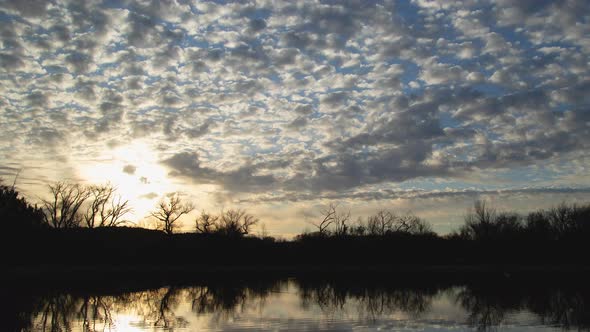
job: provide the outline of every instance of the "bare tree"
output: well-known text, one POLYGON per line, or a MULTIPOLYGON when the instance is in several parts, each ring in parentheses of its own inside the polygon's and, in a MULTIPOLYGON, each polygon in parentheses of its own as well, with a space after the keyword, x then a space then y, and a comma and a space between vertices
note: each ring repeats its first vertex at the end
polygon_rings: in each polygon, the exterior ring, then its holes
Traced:
POLYGON ((416 217, 414 225, 411 231, 415 234, 426 234, 433 233, 432 225, 422 218, 416 217))
POLYGON ((576 228, 575 218, 576 212, 579 208, 575 205, 569 206, 564 202, 563 202, 557 206, 552 208, 545 212, 546 216, 557 235, 562 236, 570 232, 576 228))
POLYGON ((474 239, 489 239, 496 216, 496 210, 487 206, 486 200, 475 200, 473 210, 470 210, 465 217, 465 222, 460 231, 462 237, 474 239))
POLYGON ((321 211, 321 216, 323 216, 322 220, 321 221, 317 223, 311 222, 311 224, 315 226, 318 230, 319 235, 326 235, 329 227, 335 220, 335 216, 337 212, 336 209, 336 205, 332 204, 331 204, 326 208, 322 210, 321 211))
POLYGON ((493 222, 495 218, 496 214, 496 210, 493 208, 488 207, 486 201, 484 200, 477 200, 474 204, 474 216, 479 223, 485 224, 489 224, 493 222))
POLYGON ((242 210, 237 210, 231 209, 226 211, 222 211, 221 215, 220 222, 219 230, 226 235, 236 235, 240 234, 240 220, 246 212, 242 210))
POLYGON ((241 231, 243 235, 247 235, 251 231, 252 227, 258 223, 259 219, 256 218, 252 215, 245 213, 242 219, 241 230, 241 231))
POLYGON ((42 200, 42 204, 44 213, 44 219, 46 223, 55 228, 69 228, 78 227, 84 218, 81 210, 82 206, 91 195, 89 191, 81 185, 64 182, 56 182, 58 183, 48 185, 51 193, 51 198, 46 200, 42 200))
POLYGON ((336 212, 334 215, 333 223, 334 229, 334 234, 340 236, 346 235, 350 231, 348 223, 350 220, 351 215, 350 211, 345 212, 347 213, 340 213, 336 212))
POLYGON ((162 226, 165 233, 170 234, 174 233, 174 229, 177 225, 175 224, 181 216, 190 212, 194 209, 193 205, 189 203, 184 203, 178 195, 179 194, 175 194, 166 199, 161 201, 155 210, 149 214, 164 224, 162 226))
POLYGON ((252 228, 259 220, 253 216, 249 214, 244 210, 236 209, 231 209, 221 213, 221 216, 219 224, 218 231, 226 235, 240 236, 249 234, 252 228))
POLYGON ((120 195, 116 195, 116 188, 110 184, 93 186, 88 187, 87 189, 90 194, 91 201, 84 216, 85 227, 86 226, 90 228, 99 227, 110 227, 117 226, 126 222, 120 218, 131 211, 127 200, 123 201, 120 195))
POLYGON ((373 215, 368 218, 367 227, 368 233, 372 235, 384 235, 395 232, 417 234, 425 234, 431 232, 431 226, 426 222, 420 218, 410 213, 398 216, 392 212, 384 210, 382 210, 373 215))
POLYGON ((200 216, 197 217, 195 221, 196 231, 199 233, 205 234, 209 234, 213 233, 216 229, 217 228, 217 224, 216 223, 220 216, 216 216, 203 211, 200 216))
POLYGON ((392 231, 395 222, 397 218, 392 212, 384 210, 380 210, 374 215, 369 217, 367 223, 367 229, 369 234, 374 235, 384 235, 392 231))
POLYGON ((424 234, 429 233, 433 230, 430 225, 422 219, 410 213, 409 214, 403 215, 397 218, 395 223, 394 230, 398 232, 402 232, 414 234, 424 234))

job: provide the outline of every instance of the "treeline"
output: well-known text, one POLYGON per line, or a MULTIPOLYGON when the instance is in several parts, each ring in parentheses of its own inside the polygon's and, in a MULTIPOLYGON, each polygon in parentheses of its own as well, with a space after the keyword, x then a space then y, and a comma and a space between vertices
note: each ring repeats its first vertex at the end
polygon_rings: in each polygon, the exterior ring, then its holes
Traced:
POLYGON ((11 186, 0 185, 0 219, 3 229, 1 242, 4 264, 61 264, 94 265, 98 264, 179 265, 264 265, 268 266, 291 265, 400 265, 417 264, 438 265, 509 264, 567 264, 584 265, 590 263, 586 253, 590 247, 590 204, 579 205, 562 203, 551 209, 542 209, 523 215, 512 212, 497 211, 484 201, 477 201, 465 217, 465 222, 457 231, 445 236, 437 235, 426 221, 412 214, 397 214, 393 211, 381 210, 365 219, 352 219, 351 212, 330 204, 312 224, 313 231, 298 235, 291 241, 278 240, 264 234, 255 237, 252 233, 259 220, 244 210, 231 209, 215 214, 203 212, 194 219, 194 231, 187 233, 176 232, 179 219, 193 210, 194 205, 184 201, 177 195, 168 196, 156 205, 150 215, 158 222, 159 230, 149 230, 136 227, 124 218, 131 210, 128 201, 123 200, 112 185, 87 186, 65 183, 56 183, 49 186, 51 195, 38 206, 32 205, 11 186))
MULTIPOLYGON (((84 186, 76 183, 60 182, 48 185, 49 193, 49 198, 41 200, 40 205, 32 205, 12 186, 2 185, 0 181, 0 219, 5 222, 7 227, 14 231, 50 228, 55 229, 98 228, 124 226, 131 226, 135 224, 124 217, 132 211, 128 200, 123 200, 113 185, 109 184, 84 186)), ((215 215, 204 211, 195 219, 195 232, 206 234, 217 234, 229 236, 247 236, 258 222, 257 218, 243 210, 237 209, 230 209, 215 215)), ((194 204, 182 200, 176 192, 161 200, 148 215, 157 222, 158 229, 163 231, 167 234, 173 234, 177 228, 179 219, 194 210, 194 204)))
POLYGON ((116 188, 109 184, 84 186, 65 182, 59 182, 48 186, 50 194, 48 199, 43 199, 40 204, 31 205, 23 196, 19 194, 14 185, 10 186, 5 185, 0 182, 0 219, 3 223, 2 227, 9 230, 16 231, 53 228, 60 229, 83 227, 91 228, 100 227, 114 227, 129 223, 122 218, 131 211, 128 201, 124 201, 116 192, 116 188))
POLYGON ((590 240, 590 204, 579 205, 562 203, 550 209, 543 209, 531 212, 524 216, 513 212, 499 212, 487 205, 485 201, 476 201, 473 209, 465 218, 465 223, 458 232, 453 233, 449 237, 481 241, 506 241, 521 240, 554 241, 586 239, 590 240))
MULTIPOLYGON (((127 200, 123 200, 113 185, 109 184, 84 186, 79 184, 60 182, 48 185, 50 198, 41 200, 40 205, 32 205, 12 186, 3 185, 0 181, 0 217, 4 222, 4 229, 26 230, 47 228, 64 229, 83 227, 90 228, 125 226, 134 226, 133 222, 124 218, 132 209, 127 200)), ((478 200, 465 216, 464 225, 443 238, 479 241, 493 241, 523 239, 536 239, 546 241, 554 241, 589 236, 590 228, 590 204, 579 205, 562 203, 550 209, 541 209, 524 215, 513 212, 498 211, 488 205, 486 201, 478 200)), ((320 212, 319 220, 308 223, 313 227, 313 231, 299 235, 295 239, 303 239, 312 237, 373 236, 386 236, 396 234, 403 234, 436 236, 430 224, 412 213, 398 214, 389 210, 381 210, 370 216, 365 220, 360 217, 353 221, 350 211, 344 211, 335 204, 331 204, 320 212)), ((216 214, 203 211, 194 220, 194 232, 202 234, 215 234, 229 236, 244 236, 250 234, 260 220, 246 211, 238 209, 230 209, 216 214)), ((158 222, 158 228, 168 234, 173 234, 178 226, 178 220, 195 209, 194 204, 182 200, 178 194, 171 194, 157 204, 149 216, 158 222)))
POLYGON ((339 211, 337 205, 331 203, 327 208, 321 211, 321 217, 319 221, 311 223, 317 231, 300 235, 298 238, 314 237, 347 236, 384 236, 399 233, 418 235, 434 235, 431 225, 422 219, 410 213, 399 215, 392 211, 382 210, 367 218, 366 222, 360 217, 353 223, 350 211, 345 212, 339 211))
MULTIPOLYGON (((132 222, 124 218, 132 210, 128 200, 124 200, 118 195, 114 186, 110 184, 84 186, 79 184, 64 182, 58 182, 48 185, 49 198, 41 200, 39 205, 32 205, 18 193, 14 186, 0 185, 2 220, 6 220, 7 226, 17 229, 49 228, 60 229, 114 227, 119 226, 133 226, 132 222)), ((420 234, 433 234, 431 225, 413 214, 398 215, 391 211, 382 210, 371 216, 365 222, 360 218, 353 223, 350 212, 341 212, 336 205, 330 204, 326 209, 321 211, 320 221, 311 223, 317 231, 300 235, 299 238, 311 237, 354 236, 383 236, 395 233, 420 234)), ((216 214, 203 211, 194 220, 194 232, 207 235, 242 236, 249 235, 260 220, 246 211, 238 209, 229 209, 216 214)), ((183 201, 178 194, 171 194, 160 201, 149 214, 158 224, 158 228, 168 234, 173 234, 178 226, 178 220, 195 209, 195 204, 183 201)))

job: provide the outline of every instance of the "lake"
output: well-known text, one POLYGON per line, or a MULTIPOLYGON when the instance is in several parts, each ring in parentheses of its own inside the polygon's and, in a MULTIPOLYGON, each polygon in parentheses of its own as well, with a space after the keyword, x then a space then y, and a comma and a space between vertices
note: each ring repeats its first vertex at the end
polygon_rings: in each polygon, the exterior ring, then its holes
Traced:
POLYGON ((4 287, 3 322, 7 331, 193 331, 406 331, 541 331, 590 330, 590 294, 581 277, 560 276, 549 278, 537 275, 514 276, 504 273, 479 276, 448 277, 434 276, 365 275, 361 273, 348 275, 317 276, 312 274, 294 277, 245 277, 236 272, 233 276, 211 277, 173 286, 149 287, 133 289, 119 287, 111 281, 108 287, 93 285, 81 288, 82 282, 53 289, 46 286, 32 290, 25 287, 4 287))

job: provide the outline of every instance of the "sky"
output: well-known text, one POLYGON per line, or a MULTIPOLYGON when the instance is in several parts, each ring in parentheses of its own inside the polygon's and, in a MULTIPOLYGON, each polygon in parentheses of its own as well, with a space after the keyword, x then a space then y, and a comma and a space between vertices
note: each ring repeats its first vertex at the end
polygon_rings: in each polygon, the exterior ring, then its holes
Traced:
MULTIPOLYGON (((113 183, 134 208, 131 220, 148 228, 154 222, 145 218, 160 199, 173 192, 194 203, 198 212, 242 207, 258 217, 268 234, 289 237, 312 227, 322 207, 331 203, 359 218, 381 209, 414 213, 430 222, 438 233, 446 233, 459 227, 467 210, 475 199, 486 199, 499 209, 522 211, 550 207, 563 201, 586 202, 590 201, 590 4, 588 0, 520 0, 302 1, 67 1, 1 0, 0 5, 0 177, 11 183, 18 172, 17 188, 34 202, 47 194, 47 183, 64 180, 85 183, 113 183)), ((194 226, 190 216, 183 221, 187 232, 194 226)))

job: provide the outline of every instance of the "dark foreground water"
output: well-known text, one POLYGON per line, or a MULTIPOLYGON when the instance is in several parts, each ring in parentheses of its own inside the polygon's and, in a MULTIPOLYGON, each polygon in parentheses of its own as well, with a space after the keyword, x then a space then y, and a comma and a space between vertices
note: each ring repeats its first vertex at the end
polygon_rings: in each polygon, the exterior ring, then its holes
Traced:
POLYGON ((111 281, 109 287, 81 287, 79 282, 75 286, 52 290, 46 286, 32 290, 21 287, 3 289, 3 314, 0 330, 33 331, 289 331, 458 331, 484 330, 505 331, 541 331, 590 330, 590 295, 584 277, 571 275, 545 279, 542 275, 531 274, 526 276, 514 277, 506 273, 482 277, 443 278, 421 274, 418 278, 389 276, 372 277, 347 275, 268 278, 241 278, 239 272, 219 278, 215 277, 183 285, 130 290, 111 281))

